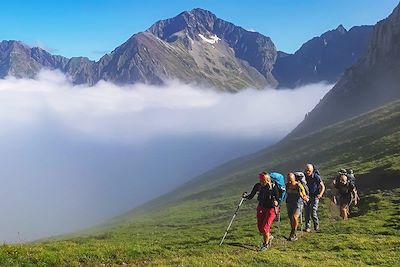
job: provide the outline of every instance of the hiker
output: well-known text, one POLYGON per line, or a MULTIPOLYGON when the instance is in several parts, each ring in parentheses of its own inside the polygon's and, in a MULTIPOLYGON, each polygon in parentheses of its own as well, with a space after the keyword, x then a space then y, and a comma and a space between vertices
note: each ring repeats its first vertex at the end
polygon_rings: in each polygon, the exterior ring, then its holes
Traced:
POLYGON ((258 191, 258 195, 257 200, 258 200, 257 213, 257 224, 259 232, 263 235, 263 242, 259 249, 262 251, 268 249, 271 245, 274 237, 270 234, 270 229, 275 218, 279 210, 279 193, 278 188, 272 180, 270 175, 265 172, 259 173, 259 181, 261 182, 255 184, 250 194, 243 193, 242 197, 251 200, 258 191))
POLYGON ((304 202, 307 202, 309 199, 305 189, 301 182, 297 181, 295 174, 290 172, 287 176, 286 193, 287 191, 286 202, 287 212, 290 220, 291 228, 291 232, 289 238, 290 241, 297 241, 297 236, 296 232, 299 225, 299 218, 302 212, 304 202))
POLYGON ((333 197, 333 201, 335 204, 339 204, 340 216, 344 219, 342 220, 347 220, 349 215, 349 208, 352 202, 356 205, 358 204, 358 197, 355 185, 349 178, 346 174, 341 174, 339 178, 339 180, 335 179, 334 178, 333 185, 333 190, 334 188, 333 197), (338 197, 339 201, 336 201, 338 197))
POLYGON ((320 174, 318 170, 315 165, 311 164, 307 164, 304 172, 307 184, 309 191, 309 201, 305 205, 305 212, 306 232, 311 232, 311 217, 314 225, 314 229, 317 233, 320 229, 319 224, 318 213, 317 215, 319 201, 322 197, 324 193, 325 189, 325 185, 321 179, 320 174))

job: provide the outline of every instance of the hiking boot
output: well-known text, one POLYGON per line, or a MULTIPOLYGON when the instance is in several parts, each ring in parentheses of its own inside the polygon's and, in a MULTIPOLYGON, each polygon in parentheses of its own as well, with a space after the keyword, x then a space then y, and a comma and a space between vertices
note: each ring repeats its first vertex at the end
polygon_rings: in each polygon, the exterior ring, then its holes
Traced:
POLYGON ((311 231, 311 229, 310 228, 307 228, 306 227, 305 232, 310 233, 311 231))
POLYGON ((268 244, 262 244, 259 249, 259 251, 265 251, 269 248, 268 244))
POLYGON ((295 233, 293 236, 292 234, 289 238, 289 241, 294 241, 298 240, 297 236, 295 233))
POLYGON ((269 240, 266 245, 268 249, 270 246, 271 248, 272 242, 272 241, 274 238, 275 237, 271 235, 269 240))

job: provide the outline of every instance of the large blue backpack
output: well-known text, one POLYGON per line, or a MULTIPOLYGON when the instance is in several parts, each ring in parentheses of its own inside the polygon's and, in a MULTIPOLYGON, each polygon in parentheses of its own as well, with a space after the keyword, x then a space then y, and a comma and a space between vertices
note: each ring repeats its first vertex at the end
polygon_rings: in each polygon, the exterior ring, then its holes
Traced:
POLYGON ((282 174, 275 172, 274 172, 269 173, 269 174, 272 180, 278 188, 279 194, 279 201, 281 202, 285 199, 286 195, 286 186, 284 177, 282 174))

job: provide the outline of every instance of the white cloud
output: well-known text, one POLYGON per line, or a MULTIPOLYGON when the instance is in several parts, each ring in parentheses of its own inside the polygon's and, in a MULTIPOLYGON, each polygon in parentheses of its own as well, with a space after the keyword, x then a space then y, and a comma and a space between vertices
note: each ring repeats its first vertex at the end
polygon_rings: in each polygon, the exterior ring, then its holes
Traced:
POLYGON ((293 90, 268 90, 260 91, 248 89, 236 94, 221 93, 172 81, 161 87, 140 84, 119 87, 110 83, 101 82, 92 87, 82 85, 74 86, 60 72, 42 71, 35 80, 17 79, 10 77, 0 81, 0 192, 3 200, 0 204, 4 220, 0 221, 0 241, 17 241, 22 236, 24 240, 28 240, 71 231, 98 223, 124 212, 143 202, 168 192, 193 177, 223 162, 260 149, 288 133, 331 87, 322 83, 293 90))
POLYGON ((261 91, 249 89, 236 94, 220 93, 207 89, 201 89, 174 81, 170 81, 164 86, 155 86, 140 84, 119 87, 111 83, 101 82, 92 87, 82 85, 74 86, 60 73, 52 71, 42 71, 35 80, 8 78, 0 81, 0 116, 1 132, 29 127, 36 123, 41 123, 50 118, 55 122, 80 136, 98 140, 104 140, 133 143, 146 141, 165 135, 189 135, 195 133, 201 133, 221 136, 250 137, 268 136, 281 137, 286 134, 302 120, 306 112, 310 111, 331 86, 326 84, 314 84, 294 90, 278 90, 268 89, 261 91))

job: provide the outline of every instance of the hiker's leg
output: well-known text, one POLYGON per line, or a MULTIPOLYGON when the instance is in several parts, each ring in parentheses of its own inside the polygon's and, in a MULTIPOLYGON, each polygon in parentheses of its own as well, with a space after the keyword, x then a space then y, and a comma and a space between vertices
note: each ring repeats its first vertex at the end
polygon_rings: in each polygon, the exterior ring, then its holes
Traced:
POLYGON ((305 205, 305 220, 306 228, 310 228, 311 226, 311 212, 312 202, 311 204, 312 199, 310 199, 305 205))
POLYGON ((258 230, 263 236, 264 241, 265 243, 264 227, 264 223, 263 225, 264 219, 264 215, 263 210, 259 205, 257 208, 257 216, 256 214, 257 220, 257 226, 258 230))
POLYGON ((340 216, 345 220, 349 219, 348 218, 349 212, 349 206, 352 200, 351 197, 346 197, 348 198, 342 197, 340 200, 340 216))
POLYGON ((263 216, 262 209, 259 205, 257 208, 256 216, 257 220, 257 227, 259 232, 263 237, 263 244, 265 244, 265 235, 263 231, 263 216))
POLYGON ((347 202, 344 207, 344 210, 345 214, 344 212, 345 215, 344 220, 347 220, 349 215, 349 205, 347 202))
POLYGON ((345 219, 345 214, 344 205, 341 203, 339 207, 340 213, 340 217, 341 215, 342 219, 345 219))
POLYGON ((292 230, 294 233, 297 231, 299 224, 299 214, 297 213, 295 213, 293 217, 293 221, 292 230))
POLYGON ((290 221, 291 231, 290 236, 292 236, 294 232, 295 226, 295 218, 294 220, 295 206, 292 204, 287 204, 287 208, 288 216, 290 221))
POLYGON ((263 245, 266 245, 269 239, 270 234, 268 233, 270 232, 266 233, 264 231, 263 236, 263 245))
POLYGON ((272 224, 276 216, 276 212, 274 208, 269 208, 271 209, 267 209, 266 214, 264 226, 264 229, 263 229, 266 234, 266 242, 268 243, 271 237, 270 232, 271 226, 272 228, 272 224))
POLYGON ((318 211, 318 207, 319 199, 315 197, 313 198, 312 199, 312 218, 314 225, 314 229, 318 229, 319 227, 319 221, 317 211, 318 211))

